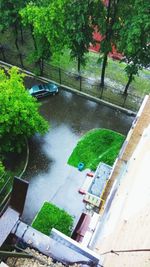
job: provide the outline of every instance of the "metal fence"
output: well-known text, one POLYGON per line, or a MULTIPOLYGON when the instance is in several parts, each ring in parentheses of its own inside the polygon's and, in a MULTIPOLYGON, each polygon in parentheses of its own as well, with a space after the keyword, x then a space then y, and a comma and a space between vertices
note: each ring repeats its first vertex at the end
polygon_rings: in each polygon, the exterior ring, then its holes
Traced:
POLYGON ((3 210, 5 207, 9 200, 12 189, 12 185, 13 181, 12 177, 8 177, 8 175, 4 173, 0 178, 0 215, 2 214, 3 210))
MULTIPOLYGON (((57 82, 61 85, 71 87, 77 90, 81 91, 98 98, 103 100, 114 104, 134 111, 138 110, 143 100, 144 99, 134 94, 128 93, 128 95, 123 95, 123 91, 122 91, 117 88, 108 87, 104 88, 100 87, 100 81, 84 77, 71 72, 66 71, 58 67, 53 66, 47 62, 44 61, 43 74, 41 75, 57 82)), ((37 75, 40 75, 40 71, 38 63, 29 63, 27 56, 21 53, 12 51, 10 48, 6 48, 0 47, 0 59, 6 62, 17 66, 33 72, 37 75)))

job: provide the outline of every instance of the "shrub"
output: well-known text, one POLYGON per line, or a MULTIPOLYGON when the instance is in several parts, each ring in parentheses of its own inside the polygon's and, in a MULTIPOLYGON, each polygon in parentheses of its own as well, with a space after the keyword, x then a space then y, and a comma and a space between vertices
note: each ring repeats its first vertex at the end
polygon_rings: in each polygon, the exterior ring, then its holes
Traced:
POLYGON ((4 157, 8 152, 12 152, 14 151, 21 152, 22 148, 25 143, 25 137, 29 138, 36 133, 45 134, 48 129, 48 122, 40 115, 39 110, 39 104, 29 93, 25 88, 23 83, 23 79, 24 75, 19 73, 18 69, 16 67, 12 67, 8 72, 7 76, 4 71, 0 69, 0 144, 1 142, 0 149, 0 158, 4 157))
POLYGON ((52 229, 53 228, 54 228, 67 235, 68 236, 72 235, 71 234, 72 229, 73 225, 73 217, 68 214, 68 213, 61 209, 51 203, 45 202, 43 206, 38 214, 35 218, 32 224, 32 227, 49 236, 52 229))
POLYGON ((0 162, 0 177, 4 174, 5 170, 5 169, 1 161, 0 162))

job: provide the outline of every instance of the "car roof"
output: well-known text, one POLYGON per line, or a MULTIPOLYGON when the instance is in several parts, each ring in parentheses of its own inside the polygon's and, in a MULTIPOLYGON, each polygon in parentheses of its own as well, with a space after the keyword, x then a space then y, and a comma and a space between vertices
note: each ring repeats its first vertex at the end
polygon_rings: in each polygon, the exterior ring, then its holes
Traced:
POLYGON ((32 88, 33 92, 37 92, 43 89, 44 89, 42 85, 34 85, 32 88))
POLYGON ((45 84, 35 85, 31 88, 33 93, 35 93, 42 90, 47 89, 53 90, 58 86, 56 84, 52 83, 49 83, 45 84))

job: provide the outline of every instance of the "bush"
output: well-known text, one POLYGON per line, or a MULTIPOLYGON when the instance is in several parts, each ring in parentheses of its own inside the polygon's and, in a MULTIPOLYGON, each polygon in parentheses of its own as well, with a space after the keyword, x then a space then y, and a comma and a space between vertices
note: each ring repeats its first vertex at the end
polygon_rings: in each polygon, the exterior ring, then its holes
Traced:
POLYGON ((4 174, 5 170, 5 169, 1 161, 0 162, 0 177, 4 174))
POLYGON ((12 67, 6 75, 4 71, 0 69, 0 144, 1 142, 0 151, 0 157, 4 157, 7 153, 15 151, 16 152, 21 152, 22 148, 25 143, 25 137, 28 138, 32 137, 36 133, 45 134, 47 131, 49 126, 47 121, 39 114, 39 104, 29 93, 25 88, 23 83, 23 79, 24 75, 19 73, 18 69, 16 67, 12 67))
POLYGON ((68 214, 68 213, 52 204, 47 202, 46 201, 38 214, 35 218, 32 224, 32 227, 49 236, 52 229, 53 228, 54 228, 67 235, 68 236, 72 235, 71 234, 72 229, 73 225, 73 217, 68 214))
POLYGON ((118 133, 111 130, 105 129, 95 129, 90 131, 85 135, 84 135, 78 143, 71 155, 68 161, 69 164, 76 167, 78 166, 79 162, 83 162, 85 166, 85 168, 89 168, 93 170, 95 170, 100 162, 103 162, 111 166, 112 166, 116 158, 124 140, 124 136, 118 133))

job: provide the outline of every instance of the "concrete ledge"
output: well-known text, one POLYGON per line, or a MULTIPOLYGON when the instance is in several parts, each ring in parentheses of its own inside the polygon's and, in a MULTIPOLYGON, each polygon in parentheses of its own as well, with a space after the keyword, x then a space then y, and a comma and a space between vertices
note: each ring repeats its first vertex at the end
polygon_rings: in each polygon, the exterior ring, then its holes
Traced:
MULTIPOLYGON (((60 232, 54 229, 52 231, 52 235, 49 237, 28 225, 20 221, 19 220, 19 224, 18 224, 12 229, 11 233, 15 235, 15 236, 19 238, 19 240, 28 245, 28 246, 37 250, 41 253, 54 259, 55 260, 64 264, 67 266, 71 265, 76 262, 83 261, 87 263, 91 263, 96 264, 92 266, 95 266, 100 263, 100 256, 98 255, 94 252, 70 238, 66 236, 60 232)), ((87 266, 86 263, 85 266, 87 266)))
POLYGON ((0 217, 0 248, 5 241, 12 230, 18 221, 19 219, 19 213, 13 209, 9 207, 8 207, 4 214, 0 217))
POLYGON ((57 230, 53 228, 51 232, 51 238, 58 241, 60 243, 61 243, 67 247, 68 247, 77 252, 78 252, 83 255, 87 257, 91 260, 98 264, 100 260, 100 256, 93 251, 89 249, 85 246, 84 246, 81 244, 75 241, 69 237, 68 237, 62 233, 57 230))

